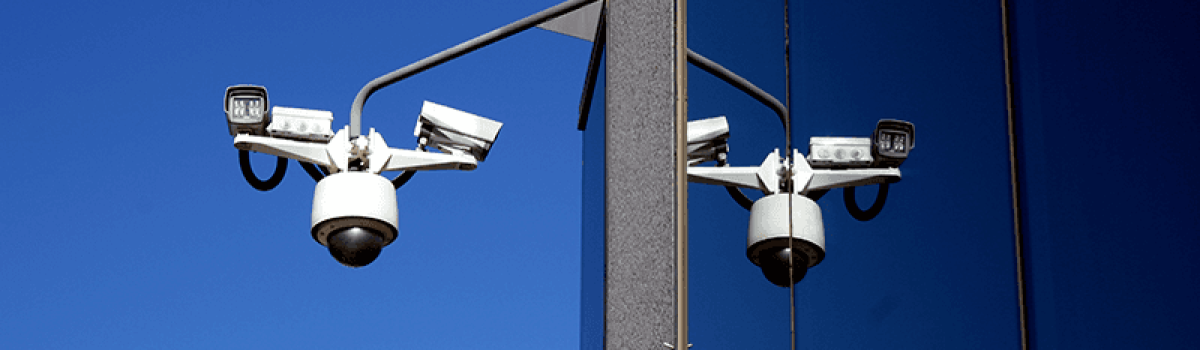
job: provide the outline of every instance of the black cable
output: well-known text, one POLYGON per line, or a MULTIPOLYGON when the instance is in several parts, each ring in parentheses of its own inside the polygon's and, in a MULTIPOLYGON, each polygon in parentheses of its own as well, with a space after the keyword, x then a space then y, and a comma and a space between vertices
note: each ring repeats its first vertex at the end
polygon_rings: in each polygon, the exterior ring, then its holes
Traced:
MULTIPOLYGON (((740 188, 733 186, 725 186, 726 189, 731 198, 746 210, 751 210, 753 205, 754 201, 752 200, 742 192, 740 188)), ((718 157, 717 163, 717 167, 723 167, 728 166, 727 160, 723 157, 718 157)))
MULTIPOLYGON (((785 102, 788 116, 785 122, 786 152, 792 153, 792 121, 791 96, 792 88, 791 65, 790 17, 789 0, 784 0, 784 43, 785 93, 785 102)), ((791 350, 796 350, 796 304, 795 291, 794 268, 794 254, 788 254, 789 293, 790 311, 790 330, 791 350)), ((789 250, 796 252, 791 248, 794 241, 794 230, 793 215, 788 215, 789 250)), ((788 203, 789 214, 793 209, 793 198, 789 193, 788 203)), ((788 182, 789 187, 795 184, 788 182)), ((789 192, 793 191, 789 188, 789 192)))
POLYGON ((271 177, 265 181, 258 179, 254 173, 250 163, 250 158, 249 151, 245 150, 239 150, 239 163, 243 176, 248 183, 254 188, 261 191, 268 191, 276 187, 282 180, 287 168, 287 158, 277 157, 278 158, 275 170, 271 177))
POLYGON ((313 180, 318 182, 322 180, 327 174, 321 170, 324 170, 319 168, 315 165, 307 162, 299 161, 299 162, 302 167, 308 174, 313 180))
POLYGON ((1031 346, 1029 327, 1030 323, 1028 290, 1026 286, 1027 279, 1025 274, 1022 231, 1023 227, 1022 219, 1020 174, 1022 170, 1017 156, 1018 152, 1018 143, 1017 110, 1016 81, 1013 76, 1016 56, 1012 49, 1012 18, 1009 13, 1010 5, 1008 0, 1000 0, 1004 62, 1006 103, 1009 149, 1010 171, 1013 211, 1013 230, 1014 236, 1016 281, 1021 337, 1021 350, 1028 350, 1031 346))
POLYGON ((724 186, 731 197, 731 198, 741 206, 747 210, 751 210, 753 205, 754 201, 747 196, 738 188, 734 186, 724 186))
POLYGON ((815 191, 809 191, 806 195, 810 200, 816 201, 823 197, 830 190, 813 190, 815 191))
POLYGON ((415 175, 416 171, 412 170, 408 170, 403 172, 392 180, 393 187, 398 190, 400 188, 405 184, 415 175))
POLYGON ((886 201, 889 187, 889 183, 881 183, 878 190, 875 201, 870 208, 865 211, 861 210, 856 203, 855 192, 855 187, 847 187, 843 188, 843 197, 844 203, 851 216, 860 221, 867 221, 872 219, 880 213, 886 201))

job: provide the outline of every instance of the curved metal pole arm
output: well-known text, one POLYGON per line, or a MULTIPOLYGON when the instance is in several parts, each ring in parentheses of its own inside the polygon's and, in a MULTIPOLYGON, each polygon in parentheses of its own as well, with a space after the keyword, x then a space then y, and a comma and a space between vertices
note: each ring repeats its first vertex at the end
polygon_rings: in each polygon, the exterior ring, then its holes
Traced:
POLYGON ((688 61, 694 65, 732 85, 742 91, 764 104, 776 112, 786 130, 790 129, 790 125, 786 106, 777 99, 752 83, 713 61, 689 49, 688 50, 688 61))
MULTIPOLYGON (((790 125, 787 108, 782 102, 752 83, 726 68, 694 51, 689 48, 687 54, 688 62, 737 88, 774 111, 779 118, 786 131, 790 129, 790 125)), ((580 109, 580 118, 577 128, 581 131, 585 131, 588 113, 587 108, 591 103, 591 95, 588 89, 592 84, 595 77, 592 70, 598 67, 599 53, 598 47, 604 44, 599 43, 593 47, 593 56, 589 63, 589 74, 585 86, 585 90, 580 109)), ((598 34, 604 29, 600 28, 598 34)), ((602 14, 601 21, 605 18, 602 14)))
MULTIPOLYGON (((728 83, 754 98, 774 111, 779 118, 786 132, 790 130, 790 125, 787 107, 777 99, 752 83, 713 61, 697 53, 689 48, 687 54, 688 62, 728 83)), ((738 188, 734 186, 725 186, 729 194, 739 205, 748 210, 752 208, 753 202, 738 188)))
POLYGON ((363 107, 369 96, 378 90, 431 68, 528 29, 599 0, 570 0, 519 20, 428 57, 409 65, 374 79, 364 86, 357 95, 351 109, 350 120, 350 137, 359 136, 361 129, 361 116, 363 107))

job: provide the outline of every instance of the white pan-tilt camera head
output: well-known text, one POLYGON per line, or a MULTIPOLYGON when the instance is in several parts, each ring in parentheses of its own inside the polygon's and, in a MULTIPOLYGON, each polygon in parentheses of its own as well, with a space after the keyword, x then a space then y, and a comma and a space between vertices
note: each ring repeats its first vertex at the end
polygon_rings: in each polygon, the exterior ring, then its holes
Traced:
POLYGON ((803 279, 808 269, 820 263, 825 256, 825 243, 823 221, 819 206, 812 200, 807 197, 793 193, 780 193, 763 197, 754 203, 750 216, 747 243, 747 256, 755 264, 761 268, 766 278, 775 285, 782 287, 789 287, 789 262, 792 263, 790 282, 794 284, 803 279), (791 199, 791 233, 789 236, 789 195, 791 199))
POLYGON ((422 146, 431 146, 445 153, 454 154, 469 154, 481 162, 485 159, 494 143, 503 124, 496 121, 429 101, 425 101, 414 132, 422 146))
POLYGON ((373 262, 379 255, 382 248, 395 240, 398 233, 398 213, 395 188, 389 180, 377 174, 366 172, 341 172, 332 174, 322 179, 316 186, 313 202, 311 231, 314 239, 327 248, 335 259, 344 265, 351 267, 361 267, 373 262))

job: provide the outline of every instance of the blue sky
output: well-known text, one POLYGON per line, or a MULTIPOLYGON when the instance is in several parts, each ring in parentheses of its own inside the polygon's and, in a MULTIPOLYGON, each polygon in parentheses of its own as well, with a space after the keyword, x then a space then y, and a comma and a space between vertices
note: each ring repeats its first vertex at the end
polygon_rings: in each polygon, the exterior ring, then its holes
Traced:
MULTIPOLYGON (((578 346, 580 135, 574 127, 590 42, 534 29, 378 92, 365 107, 364 128, 377 128, 393 147, 412 148, 416 141, 411 134, 423 100, 432 100, 506 123, 490 156, 475 172, 422 172, 398 192, 401 236, 370 267, 354 270, 341 266, 308 234, 313 182, 294 161, 282 185, 270 192, 255 191, 242 180, 220 103, 226 85, 249 83, 267 86, 272 104, 333 111, 335 128, 347 123, 351 102, 360 87, 373 78, 557 3, 552 0, 511 2, 472 1, 386 2, 6 2, 0 6, 0 41, 5 43, 0 79, 9 136, 3 142, 12 168, 3 175, 5 243, 0 259, 0 315, 0 348, 480 348, 569 348, 578 346)), ((275 159, 260 155, 252 158, 261 177, 269 175, 275 159)))

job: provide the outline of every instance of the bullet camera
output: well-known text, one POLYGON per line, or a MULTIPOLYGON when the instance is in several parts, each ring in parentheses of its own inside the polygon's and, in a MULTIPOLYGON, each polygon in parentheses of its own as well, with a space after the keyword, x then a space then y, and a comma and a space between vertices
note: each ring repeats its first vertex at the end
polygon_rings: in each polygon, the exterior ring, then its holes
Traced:
POLYGON ((266 87, 251 85, 238 85, 228 87, 225 92, 224 107, 228 126, 231 137, 239 134, 266 135, 266 126, 271 122, 271 116, 268 108, 269 104, 266 87))
POLYGON ((871 149, 872 155, 875 159, 875 166, 886 167, 899 167, 907 158, 909 153, 914 146, 915 128, 913 124, 906 121, 885 119, 879 121, 871 138, 872 145, 871 149))
POLYGON ((396 239, 398 231, 398 214, 395 189, 390 181, 382 176, 366 172, 343 172, 329 175, 318 182, 314 194, 311 227, 312 237, 319 243, 326 247, 337 261, 349 267, 360 267, 370 264, 378 257, 382 249, 396 239))
POLYGON ((452 154, 468 154, 479 161, 484 161, 502 126, 502 123, 429 101, 425 101, 422 108, 414 133, 422 147, 430 146, 442 152, 452 154))
POLYGON ((687 122, 687 139, 688 165, 692 166, 711 161, 722 163, 726 161, 728 150, 729 127, 725 116, 720 116, 699 120, 687 122))
POLYGON ((825 255, 824 229, 820 208, 815 202, 807 197, 791 193, 781 193, 764 197, 755 202, 751 210, 747 241, 747 257, 756 265, 760 267, 768 281, 780 287, 787 287, 798 282, 804 278, 808 269, 820 263, 825 255), (790 222, 789 224, 789 196, 791 201, 790 222))

